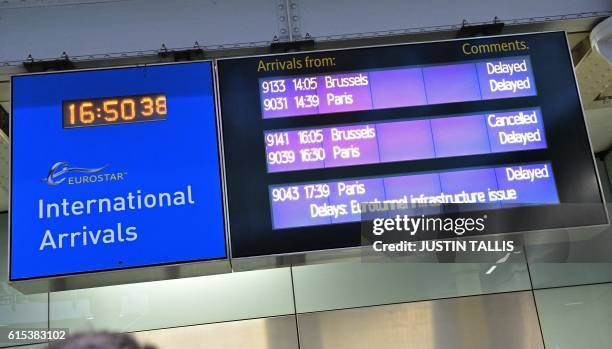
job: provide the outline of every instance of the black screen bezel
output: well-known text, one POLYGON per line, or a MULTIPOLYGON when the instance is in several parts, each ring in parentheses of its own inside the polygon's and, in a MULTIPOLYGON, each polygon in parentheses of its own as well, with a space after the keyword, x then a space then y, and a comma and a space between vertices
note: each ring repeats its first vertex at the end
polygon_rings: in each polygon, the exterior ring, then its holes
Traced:
POLYGON ((487 212, 495 228, 486 232, 491 234, 607 224, 608 220, 589 140, 566 37, 564 32, 542 33, 348 49, 339 50, 227 59, 217 61, 218 69, 232 258, 287 254, 360 246, 360 222, 273 230, 271 222, 268 186, 273 184, 297 183, 413 172, 532 163, 551 162, 561 204, 508 208, 487 212), (528 107, 541 107, 549 148, 537 150, 380 164, 275 173, 267 174, 263 130, 333 125, 367 121, 415 118, 425 115, 446 115, 528 107), (370 69, 413 65, 455 62, 530 55, 538 92, 537 96, 378 110, 362 111, 270 119, 262 119, 258 81, 262 78, 370 69), (294 71, 256 72, 259 60, 284 60, 308 55, 317 56, 335 55, 337 64, 333 69, 302 69, 294 71), (467 56, 462 53, 461 44, 490 44, 523 40, 530 49, 523 51, 502 52, 467 56))

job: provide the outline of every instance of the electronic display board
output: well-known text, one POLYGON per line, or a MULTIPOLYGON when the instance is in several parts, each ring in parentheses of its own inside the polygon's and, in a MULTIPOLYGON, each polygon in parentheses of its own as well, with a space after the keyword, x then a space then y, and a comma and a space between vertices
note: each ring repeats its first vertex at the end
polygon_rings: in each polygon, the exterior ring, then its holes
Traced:
MULTIPOLYGON (((385 202, 457 204, 467 203, 486 212, 494 227, 484 233, 517 232, 607 224, 607 218, 584 120, 565 34, 561 32, 544 33, 275 55, 223 59, 218 61, 218 69, 231 241, 232 257, 275 255, 360 246, 360 202, 385 202)), ((434 216, 449 213, 441 208, 434 216)))
POLYGON ((12 78, 11 171, 10 242, 10 280, 19 280, 158 265, 217 260, 227 258, 222 195, 221 174, 212 65, 207 61, 185 64, 171 64, 16 76, 12 78))

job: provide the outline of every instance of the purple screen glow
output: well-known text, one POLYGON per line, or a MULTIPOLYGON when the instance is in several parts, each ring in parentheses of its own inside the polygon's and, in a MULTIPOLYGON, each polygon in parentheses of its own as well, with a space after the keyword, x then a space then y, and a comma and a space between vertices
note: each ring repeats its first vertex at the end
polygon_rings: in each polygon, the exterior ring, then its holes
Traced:
POLYGON ((268 173, 344 166, 460 156, 537 149, 542 149, 547 147, 540 108, 526 108, 518 110, 498 112, 488 112, 478 115, 455 116, 404 121, 391 121, 294 130, 279 130, 264 132, 268 173))
POLYGON ((308 115, 414 106, 529 96, 537 95, 529 56, 516 57, 455 64, 404 67, 341 73, 260 79, 259 84, 262 115, 264 119, 308 115))
MULTIPOLYGON (((358 178, 336 181, 305 183, 289 185, 274 185, 269 187, 273 229, 279 229, 360 221, 361 217, 360 206, 361 202, 395 202, 408 204, 415 203, 465 203, 480 204, 489 209, 509 207, 518 205, 555 204, 559 201, 550 163, 532 164, 461 170, 451 170, 443 172, 370 178, 358 178)), ((431 211, 427 214, 440 213, 431 211)))

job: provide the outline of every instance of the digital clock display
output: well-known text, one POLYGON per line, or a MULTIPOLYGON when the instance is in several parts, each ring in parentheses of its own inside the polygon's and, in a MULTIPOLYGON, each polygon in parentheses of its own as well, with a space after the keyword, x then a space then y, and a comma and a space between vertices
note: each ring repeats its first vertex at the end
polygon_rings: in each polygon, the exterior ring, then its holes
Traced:
POLYGON ((149 94, 145 95, 138 95, 100 98, 63 101, 63 128, 70 128, 106 125, 126 123, 153 121, 165 120, 167 116, 167 104, 166 95, 162 94, 149 94))

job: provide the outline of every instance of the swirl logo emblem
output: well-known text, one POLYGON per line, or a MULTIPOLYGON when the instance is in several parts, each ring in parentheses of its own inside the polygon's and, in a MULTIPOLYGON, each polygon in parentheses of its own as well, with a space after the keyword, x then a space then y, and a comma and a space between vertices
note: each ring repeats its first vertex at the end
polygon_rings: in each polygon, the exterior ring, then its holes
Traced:
POLYGON ((66 180, 66 175, 70 173, 77 173, 94 174, 99 172, 105 169, 108 165, 103 166, 98 168, 91 168, 69 167, 68 163, 60 161, 52 165, 47 176, 41 180, 49 185, 54 186, 60 184, 66 180))

